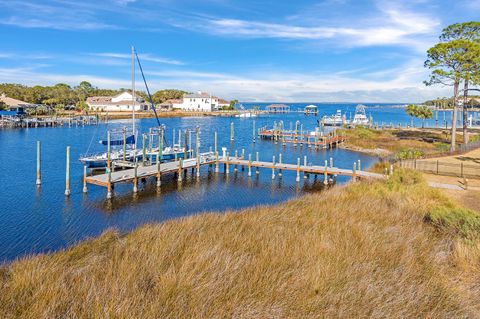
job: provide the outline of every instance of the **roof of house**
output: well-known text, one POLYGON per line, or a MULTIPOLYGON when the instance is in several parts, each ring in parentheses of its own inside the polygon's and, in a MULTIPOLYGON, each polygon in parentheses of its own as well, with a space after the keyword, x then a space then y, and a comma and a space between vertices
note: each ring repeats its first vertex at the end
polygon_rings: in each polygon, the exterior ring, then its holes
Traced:
POLYGON ((8 97, 4 94, 1 94, 0 97, 0 101, 5 103, 9 108, 34 106, 33 105, 33 104, 12 98, 8 97))
POLYGON ((164 103, 178 104, 182 104, 183 102, 183 100, 181 99, 170 99, 163 102, 164 103))
POLYGON ((230 101, 224 100, 226 99, 219 98, 218 100, 219 104, 230 104, 230 101))
POLYGON ((185 94, 184 97, 185 98, 211 98, 209 97, 215 98, 209 94, 205 92, 200 92, 202 93, 185 94))
MULTIPOLYGON (((117 97, 120 95, 117 95, 113 97, 111 96, 102 96, 88 97, 85 102, 89 105, 132 105, 132 101, 130 100, 116 101, 118 102, 112 102, 112 98, 117 97)), ((137 100, 136 104, 145 104, 142 102, 138 102, 137 100)))

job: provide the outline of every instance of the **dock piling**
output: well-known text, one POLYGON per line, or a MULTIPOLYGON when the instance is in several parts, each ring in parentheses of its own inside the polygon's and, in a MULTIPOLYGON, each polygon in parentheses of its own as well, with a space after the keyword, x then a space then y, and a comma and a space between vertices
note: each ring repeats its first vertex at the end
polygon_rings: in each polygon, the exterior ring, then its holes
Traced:
POLYGON ((138 163, 135 159, 134 172, 133 189, 133 193, 137 193, 138 191, 138 163))
POLYGON ((251 167, 252 161, 251 154, 249 154, 248 157, 248 177, 251 177, 251 167))
POLYGON ((178 169, 178 181, 179 183, 182 182, 183 171, 182 168, 182 160, 180 157, 178 164, 179 162, 178 169))
POLYGON ((37 160, 36 179, 36 184, 37 186, 41 185, 41 142, 39 141, 37 141, 37 160))
POLYGON ((227 150, 226 155, 226 159, 225 172, 228 176, 229 173, 229 160, 230 160, 229 156, 229 152, 227 150))
POLYGON ((233 142, 234 140, 234 124, 235 123, 231 122, 230 129, 230 141, 233 142))
POLYGON ((272 164, 272 180, 276 179, 275 178, 275 155, 273 155, 272 164))
MULTIPOLYGON (((279 156, 279 160, 278 162, 281 167, 282 162, 282 155, 280 152, 279 156)), ((278 175, 281 179, 282 175, 282 169, 280 168, 278 171, 278 175)))
POLYGON ((300 182, 300 157, 298 157, 297 160, 297 168, 296 181, 297 183, 300 182))
POLYGON ((355 182, 356 180, 356 162, 353 163, 352 177, 352 181, 355 182))
POLYGON ((328 185, 328 162, 329 161, 325 160, 324 169, 324 185, 328 185))
POLYGON ((146 154, 146 135, 144 132, 142 135, 142 165, 145 166, 146 154))
POLYGON ((86 180, 87 174, 87 167, 88 166, 84 165, 83 176, 83 193, 87 193, 87 184, 86 180))
POLYGON ((66 183, 65 192, 65 196, 70 196, 70 146, 67 146, 66 151, 66 183))
MULTIPOLYGON (((256 152, 256 161, 258 164, 259 160, 259 152, 256 152)), ((256 175, 260 174, 259 173, 259 168, 257 165, 256 170, 256 175)))

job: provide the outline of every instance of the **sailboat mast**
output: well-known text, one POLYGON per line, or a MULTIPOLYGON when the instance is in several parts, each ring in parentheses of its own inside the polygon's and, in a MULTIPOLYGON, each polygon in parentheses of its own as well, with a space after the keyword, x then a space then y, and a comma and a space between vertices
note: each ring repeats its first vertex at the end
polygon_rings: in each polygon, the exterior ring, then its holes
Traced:
POLYGON ((136 149, 136 139, 135 114, 135 106, 136 102, 135 93, 135 62, 134 53, 135 49, 132 45, 132 102, 133 106, 132 113, 132 128, 134 139, 133 148, 136 149))

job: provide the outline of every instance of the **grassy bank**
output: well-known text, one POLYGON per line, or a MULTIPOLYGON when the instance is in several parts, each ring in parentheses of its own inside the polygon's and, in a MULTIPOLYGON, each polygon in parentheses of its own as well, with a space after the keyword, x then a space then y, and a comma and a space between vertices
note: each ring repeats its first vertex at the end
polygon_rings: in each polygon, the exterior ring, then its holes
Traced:
MULTIPOLYGON (((425 156, 440 155, 444 154, 449 151, 450 136, 450 132, 446 130, 412 129, 396 129, 376 130, 360 127, 354 129, 342 130, 341 134, 348 137, 344 147, 350 149, 367 153, 386 157, 391 156, 401 159, 405 159, 420 158, 425 156)), ((473 134, 469 137, 472 141, 478 139, 478 134, 473 134)), ((462 142, 462 133, 457 133, 457 140, 462 142)))
POLYGON ((376 317, 428 317, 433 318, 476 317, 480 310, 480 243, 478 239, 480 225, 478 214, 458 207, 438 191, 429 188, 418 173, 398 171, 390 180, 352 184, 319 194, 311 194, 280 205, 219 214, 211 213, 143 227, 123 236, 111 230, 100 237, 59 253, 28 258, 10 264, 0 269, 0 312, 7 318, 19 317, 34 318, 70 317, 209 318, 237 317, 241 318, 376 317))

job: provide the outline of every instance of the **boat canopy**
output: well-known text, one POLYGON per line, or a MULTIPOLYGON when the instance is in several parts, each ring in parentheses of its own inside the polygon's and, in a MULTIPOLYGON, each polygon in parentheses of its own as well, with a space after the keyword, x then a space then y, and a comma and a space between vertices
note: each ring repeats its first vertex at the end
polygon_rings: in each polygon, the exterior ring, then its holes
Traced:
MULTIPOLYGON (((124 140, 122 139, 118 140, 112 140, 110 141, 110 145, 114 146, 115 145, 122 145, 124 144, 124 140)), ((134 134, 130 136, 126 137, 125 142, 126 140, 126 144, 134 144, 135 140, 134 134)), ((103 145, 108 145, 108 141, 106 140, 100 140, 99 142, 103 145)))

